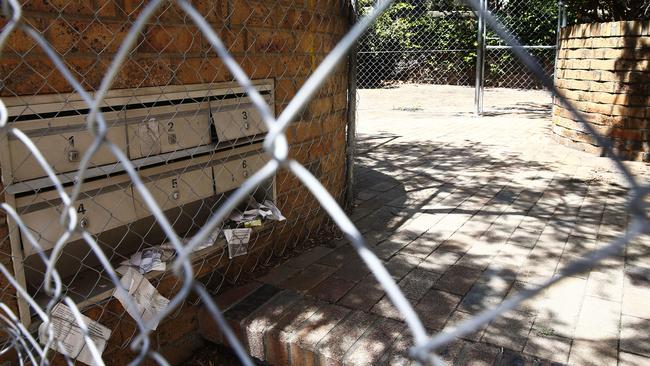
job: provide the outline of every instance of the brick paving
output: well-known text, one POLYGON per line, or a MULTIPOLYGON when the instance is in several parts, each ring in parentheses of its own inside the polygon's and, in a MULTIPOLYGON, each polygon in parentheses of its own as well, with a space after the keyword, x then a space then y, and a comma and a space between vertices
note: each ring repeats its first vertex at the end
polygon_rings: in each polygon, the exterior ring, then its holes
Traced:
MULTIPOLYGON (((395 89, 361 91, 359 111, 355 199, 352 218, 413 305, 430 333, 438 332, 496 305, 525 286, 534 285, 558 273, 563 266, 624 232, 628 219, 625 209, 627 188, 609 160, 560 146, 552 140, 548 115, 549 96, 542 92, 501 91, 487 95, 486 103, 493 111, 481 119, 471 117, 472 88, 405 85, 395 89)), ((275 363, 339 365, 411 364, 406 354, 412 342, 402 318, 350 246, 341 241, 334 247, 317 247, 275 268, 255 284, 222 295, 225 313, 254 356, 275 363), (241 296, 239 305, 230 299, 241 296)), ((623 252, 585 273, 572 276, 508 314, 438 351, 445 361, 455 365, 650 365, 650 237, 636 239, 623 252)), ((206 339, 221 341, 218 328, 205 325, 202 330, 206 339)), ((647 181, 648 167, 640 163, 628 163, 634 173, 647 181)))

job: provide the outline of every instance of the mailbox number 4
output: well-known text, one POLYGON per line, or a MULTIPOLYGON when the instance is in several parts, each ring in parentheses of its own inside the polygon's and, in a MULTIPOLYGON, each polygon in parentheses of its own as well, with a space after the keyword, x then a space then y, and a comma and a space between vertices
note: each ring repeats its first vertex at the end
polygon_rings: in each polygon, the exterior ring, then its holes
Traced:
POLYGON ((84 215, 87 211, 84 206, 82 202, 78 207, 77 212, 78 213, 84 215))

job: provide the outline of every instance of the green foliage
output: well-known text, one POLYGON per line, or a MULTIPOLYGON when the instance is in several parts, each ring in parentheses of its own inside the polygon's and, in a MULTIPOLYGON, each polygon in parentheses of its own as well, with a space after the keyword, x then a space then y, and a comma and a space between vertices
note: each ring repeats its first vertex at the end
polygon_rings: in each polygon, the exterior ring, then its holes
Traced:
POLYGON ((569 19, 574 19, 579 23, 603 22, 629 20, 650 20, 650 0, 567 0, 566 2, 569 19))
MULTIPOLYGON (((473 83, 476 58, 477 38, 477 19, 473 11, 460 0, 397 0, 377 21, 359 42, 359 59, 360 75, 367 77, 361 80, 361 86, 378 86, 372 84, 386 80, 402 80, 417 77, 423 77, 437 82, 455 84, 473 83), (443 75, 439 81, 437 75, 443 75)), ((490 0, 490 8, 512 31, 525 45, 555 45, 557 21, 557 0, 490 0)), ((498 65, 488 68, 503 73, 507 72, 503 68, 514 63, 513 59, 508 53, 497 59, 498 65)), ((374 0, 359 0, 359 10, 362 16, 372 10, 374 0)), ((488 33, 488 44, 504 44, 494 34, 488 33)))
MULTIPOLYGON (((525 45, 552 45, 556 43, 556 38, 558 7, 556 0, 499 0, 495 1, 489 1, 490 9, 521 43, 525 45)), ((496 35, 490 31, 487 39, 492 40, 492 44, 500 43, 504 43, 502 40, 496 41, 496 35)))

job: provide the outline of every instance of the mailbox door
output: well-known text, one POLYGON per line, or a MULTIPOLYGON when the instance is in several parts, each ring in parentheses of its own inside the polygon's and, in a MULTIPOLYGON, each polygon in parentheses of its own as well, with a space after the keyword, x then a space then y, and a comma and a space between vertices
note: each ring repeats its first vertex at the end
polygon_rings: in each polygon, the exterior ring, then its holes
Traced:
POLYGON ((266 126, 262 119, 260 114, 256 108, 248 102, 248 98, 243 98, 241 103, 230 105, 221 105, 211 101, 211 108, 213 121, 219 142, 236 140, 265 133, 267 132, 266 126))
MULTIPOLYGON (((57 174, 74 171, 78 168, 79 162, 94 140, 94 135, 86 129, 86 115, 79 115, 29 121, 13 122, 12 126, 22 130, 34 143, 57 174)), ((9 143, 13 181, 22 181, 46 176, 45 172, 31 153, 23 143, 15 137, 10 136, 9 143)), ((126 148, 126 134, 123 122, 124 112, 107 112, 103 114, 108 126, 107 139, 122 149, 126 148)), ((91 167, 115 163, 117 159, 106 145, 102 145, 89 162, 91 167)))
POLYGON ((232 190, 238 187, 250 176, 260 169, 268 160, 267 156, 262 153, 257 153, 253 154, 250 154, 244 157, 240 157, 213 166, 216 192, 221 193, 232 190))
MULTIPOLYGON (((162 210, 166 210, 192 202, 204 199, 214 195, 212 173, 209 167, 205 168, 197 167, 191 167, 187 168, 181 168, 144 178, 146 187, 152 195, 162 210)), ((151 215, 149 210, 138 193, 136 192, 138 212, 138 217, 143 217, 151 215)))
MULTIPOLYGON (((110 179, 107 179, 106 185, 89 191, 83 192, 75 204, 80 227, 92 234, 97 234, 127 224, 136 219, 135 208, 131 188, 125 184, 110 185, 110 179)), ((38 194, 33 196, 21 197, 18 203, 22 219, 45 251, 52 248, 64 231, 63 227, 60 223, 60 219, 63 203, 56 197, 58 193, 50 191, 43 194, 38 194)), ((38 251, 25 240, 23 240, 25 257, 34 254, 38 251)), ((78 234, 73 234, 70 240, 75 240, 82 237, 78 234)))
POLYGON ((212 142, 210 127, 210 120, 208 102, 204 103, 195 103, 136 109, 126 111, 129 148, 129 158, 134 159, 206 145, 212 142))

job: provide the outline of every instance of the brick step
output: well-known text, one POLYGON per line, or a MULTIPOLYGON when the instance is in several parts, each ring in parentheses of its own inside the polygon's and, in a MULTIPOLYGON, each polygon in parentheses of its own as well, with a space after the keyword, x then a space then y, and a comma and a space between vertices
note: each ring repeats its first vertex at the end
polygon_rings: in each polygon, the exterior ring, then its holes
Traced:
MULTIPOLYGON (((294 291, 258 282, 252 282, 220 294, 215 300, 235 333, 248 353, 259 360, 275 365, 407 365, 416 364, 406 356, 413 340, 402 322, 368 312, 352 309, 318 300, 294 291)), ((465 365, 478 363, 488 365, 559 365, 548 361, 534 358, 488 344, 456 340, 438 354, 451 365, 465 365)), ((228 342, 207 310, 203 308, 199 314, 200 333, 208 341, 228 346, 228 342)))
MULTIPOLYGON (((250 355, 258 359, 274 365, 344 365, 375 364, 385 355, 392 344, 405 333, 402 322, 316 300, 293 291, 258 282, 254 282, 226 292, 216 299, 231 327, 250 355)), ((208 341, 228 345, 222 333, 206 309, 200 311, 200 332, 208 341)))

